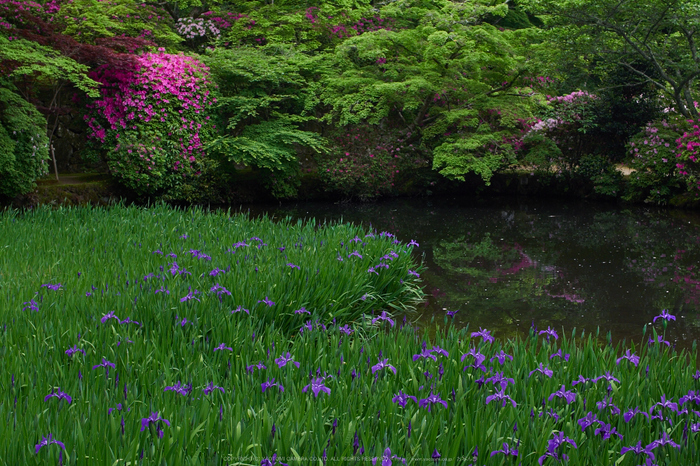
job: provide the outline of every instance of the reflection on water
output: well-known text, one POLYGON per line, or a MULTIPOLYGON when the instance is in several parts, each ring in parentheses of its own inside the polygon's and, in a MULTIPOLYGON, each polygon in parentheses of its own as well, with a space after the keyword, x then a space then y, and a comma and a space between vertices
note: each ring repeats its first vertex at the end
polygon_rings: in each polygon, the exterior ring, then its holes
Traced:
POLYGON ((700 256, 700 217, 693 213, 581 203, 542 203, 509 199, 477 204, 450 199, 400 199, 365 205, 339 205, 316 203, 299 203, 278 207, 250 206, 251 214, 269 213, 277 217, 308 218, 351 221, 394 233, 402 241, 416 240, 421 246, 416 250, 427 269, 422 275, 429 298, 421 310, 421 320, 443 319, 446 311, 459 311, 454 318, 475 328, 482 327, 492 329, 500 336, 524 335, 534 321, 539 328, 550 326, 570 332, 574 327, 591 331, 611 332, 614 340, 628 339, 641 340, 641 328, 664 308, 678 317, 669 327, 665 338, 685 348, 700 336, 700 278, 698 267, 700 256))

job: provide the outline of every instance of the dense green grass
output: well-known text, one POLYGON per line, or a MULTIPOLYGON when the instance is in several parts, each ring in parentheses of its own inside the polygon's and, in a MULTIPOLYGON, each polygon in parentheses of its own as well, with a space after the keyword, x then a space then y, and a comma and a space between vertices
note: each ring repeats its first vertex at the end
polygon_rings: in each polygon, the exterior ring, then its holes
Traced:
MULTIPOLYGON (((623 446, 650 445, 656 464, 694 464, 700 444, 700 403, 689 391, 699 391, 695 355, 679 354, 661 344, 627 348, 641 358, 638 365, 622 358, 624 348, 598 344, 598 338, 573 334, 555 339, 533 329, 528 339, 498 342, 453 325, 447 316, 428 343, 414 327, 379 314, 385 310, 401 310, 422 299, 414 249, 385 234, 365 232, 351 225, 297 224, 159 207, 145 210, 117 207, 110 210, 80 209, 3 214, 0 226, 0 465, 35 464, 168 464, 259 464, 273 455, 289 464, 335 464, 363 464, 386 451, 414 463, 469 464, 477 448, 476 464, 537 464, 559 432, 573 441, 551 449, 557 455, 568 454, 568 465, 637 465, 650 455, 621 454, 623 446), (627 423, 623 413, 635 407, 647 412, 664 398, 678 403, 685 396, 681 414, 656 405, 649 419, 640 413, 627 423), (591 412, 621 433, 604 439, 598 422, 583 430, 577 421, 591 412), (491 399, 500 390, 491 378, 501 371, 506 379, 505 402, 491 399), (571 404, 553 394, 563 386, 576 395, 571 404), (589 380, 609 373, 619 381, 601 379, 571 386, 580 374, 589 380), (289 352, 295 361, 280 367, 274 360, 289 352), (414 397, 403 407, 393 400, 401 392, 414 397), (518 450, 517 456, 495 453, 505 444, 518 450), (622 413, 595 405, 610 398, 622 413), (666 434, 681 447, 654 444, 666 434), (232 293, 219 296, 209 290, 217 283, 232 293), (35 447, 48 435, 61 443, 35 447), (170 273, 173 261, 191 274, 170 273), (530 373, 542 363, 552 374, 530 373), (320 379, 329 392, 308 385, 320 379), (143 421, 153 413, 169 421, 143 421), (389 265, 372 273, 367 270, 381 262, 389 265), (482 368, 469 353, 483 355, 482 368), (192 390, 165 390, 179 384, 192 390), (215 267, 229 271, 210 277, 215 267), (41 285, 61 283, 57 291, 41 285), (396 369, 376 367, 382 360, 396 369), (50 396, 65 392, 73 400, 50 396), (251 313, 232 312, 240 305, 251 313), (96 367, 105 360, 115 367, 96 367), (310 314, 293 312, 304 306, 310 314), (196 299, 180 301, 191 292, 196 299), (221 389, 204 390, 212 383, 221 389), (249 246, 232 246, 244 240, 249 246), (266 368, 247 368, 259 363, 266 368)), ((556 464, 556 458, 542 457, 543 464, 556 464)))

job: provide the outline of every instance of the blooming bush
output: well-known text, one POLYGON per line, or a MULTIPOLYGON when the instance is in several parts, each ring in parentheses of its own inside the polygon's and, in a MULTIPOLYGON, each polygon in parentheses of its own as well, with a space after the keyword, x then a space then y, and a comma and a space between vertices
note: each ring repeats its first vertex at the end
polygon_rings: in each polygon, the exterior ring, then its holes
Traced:
POLYGON ((641 201, 657 204, 665 204, 674 193, 678 193, 685 184, 681 178, 677 165, 676 148, 676 141, 682 134, 683 121, 677 117, 671 117, 656 121, 649 122, 644 129, 630 139, 627 148, 629 156, 628 165, 636 171, 630 175, 628 186, 624 198, 631 201, 641 201))
POLYGON ((393 190, 395 178, 401 169, 425 166, 428 162, 420 156, 416 147, 411 144, 405 144, 406 140, 400 137, 383 135, 369 127, 364 126, 350 129, 335 138, 335 150, 329 155, 320 156, 319 165, 319 174, 327 189, 339 192, 347 198, 356 197, 363 201, 388 193, 393 190))
POLYGON ((211 105, 217 100, 210 96, 211 86, 207 78, 208 68, 190 56, 165 54, 162 50, 157 53, 150 53, 139 56, 135 69, 100 68, 91 76, 102 84, 103 97, 89 105, 89 110, 85 118, 90 130, 89 136, 104 155, 111 173, 124 185, 140 194, 153 194, 176 188, 187 180, 200 175, 208 164, 203 146, 213 135, 215 127, 209 114, 211 105))
POLYGON ((685 130, 677 140, 676 166, 681 176, 685 177, 688 184, 688 188, 695 192, 696 197, 700 197, 700 121, 686 120, 685 122, 685 130))
POLYGON ((591 142, 584 135, 594 127, 594 116, 593 107, 598 97, 585 91, 576 91, 567 95, 554 97, 547 96, 547 105, 543 111, 542 116, 531 127, 524 140, 529 148, 523 162, 534 167, 548 171, 554 170, 558 173, 572 173, 579 162, 582 155, 588 151, 591 142))

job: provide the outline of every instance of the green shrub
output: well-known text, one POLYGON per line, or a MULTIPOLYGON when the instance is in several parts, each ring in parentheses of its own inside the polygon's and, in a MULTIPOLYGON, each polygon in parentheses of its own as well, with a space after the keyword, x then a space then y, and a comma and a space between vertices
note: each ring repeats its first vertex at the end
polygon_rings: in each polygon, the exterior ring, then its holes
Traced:
POLYGON ((46 134, 46 121, 43 115, 12 90, 14 86, 5 80, 0 79, 0 196, 13 197, 30 192, 35 188, 35 180, 48 171, 47 161, 49 156, 48 147, 48 138, 46 134))

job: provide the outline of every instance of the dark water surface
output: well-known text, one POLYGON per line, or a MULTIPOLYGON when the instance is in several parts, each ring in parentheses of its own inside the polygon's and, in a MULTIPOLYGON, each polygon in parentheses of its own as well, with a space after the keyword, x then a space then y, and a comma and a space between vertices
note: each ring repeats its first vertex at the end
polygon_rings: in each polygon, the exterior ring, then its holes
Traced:
MULTIPOLYGON (((690 348, 693 340, 700 338, 700 217, 697 213, 577 202, 541 202, 511 198, 479 202, 471 200, 426 198, 390 200, 371 204, 351 204, 297 203, 280 206, 243 206, 254 215, 266 213, 277 218, 343 220, 394 233, 403 243, 415 239, 420 245, 415 252, 426 268, 422 275, 429 298, 417 316, 421 322, 443 321, 446 311, 459 310, 455 319, 475 330, 482 327, 494 330, 497 337, 525 335, 534 321, 540 329, 547 326, 570 333, 573 328, 594 332, 598 326, 603 336, 610 330, 614 341, 628 340, 642 341, 642 327, 649 323, 648 338, 653 317, 665 308, 678 319, 667 326, 666 339, 679 347, 690 348)), ((654 327, 663 332, 660 319, 654 327)))

